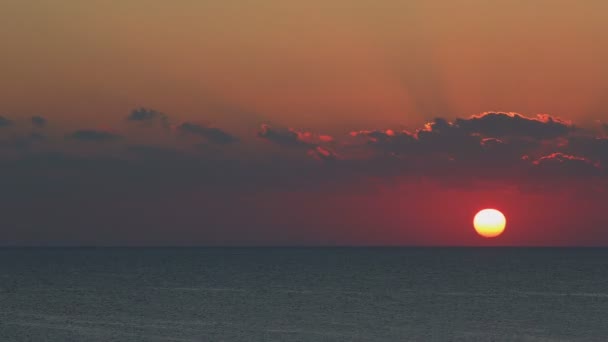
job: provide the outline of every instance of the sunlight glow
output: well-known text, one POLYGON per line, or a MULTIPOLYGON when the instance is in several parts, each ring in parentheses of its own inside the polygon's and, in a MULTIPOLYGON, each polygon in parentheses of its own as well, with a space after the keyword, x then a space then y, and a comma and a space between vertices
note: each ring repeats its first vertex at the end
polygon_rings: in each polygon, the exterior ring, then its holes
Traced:
POLYGON ((478 212, 475 216, 473 222, 474 227, 477 233, 482 236, 486 238, 492 238, 501 235, 504 231, 506 224, 506 219, 504 215, 499 211, 495 209, 485 209, 478 212))

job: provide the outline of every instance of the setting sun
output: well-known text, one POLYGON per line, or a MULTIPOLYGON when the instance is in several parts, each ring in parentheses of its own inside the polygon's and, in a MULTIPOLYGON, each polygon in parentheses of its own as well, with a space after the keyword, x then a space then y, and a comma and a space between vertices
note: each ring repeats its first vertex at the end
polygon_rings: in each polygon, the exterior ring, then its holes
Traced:
POLYGON ((491 238, 496 237, 502 234, 505 228, 506 224, 506 219, 504 215, 499 211, 495 209, 485 209, 478 212, 475 216, 473 221, 474 227, 477 233, 482 236, 486 238, 491 238))

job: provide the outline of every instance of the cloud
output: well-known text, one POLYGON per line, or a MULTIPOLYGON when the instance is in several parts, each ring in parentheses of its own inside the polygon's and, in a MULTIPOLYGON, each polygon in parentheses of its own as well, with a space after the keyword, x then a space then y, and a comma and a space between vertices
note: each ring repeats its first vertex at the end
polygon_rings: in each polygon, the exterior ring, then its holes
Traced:
MULTIPOLYGON (((326 175, 340 179, 351 179, 355 177, 367 177, 385 179, 396 177, 426 177, 455 184, 468 184, 477 180, 518 181, 526 182, 534 177, 534 181, 542 181, 542 174, 568 175, 574 178, 583 178, 602 168, 604 161, 608 161, 608 139, 580 135, 582 131, 572 132, 574 125, 546 116, 531 118, 511 113, 486 113, 465 119, 447 120, 440 117, 415 130, 360 130, 339 138, 291 128, 279 128, 266 124, 260 126, 257 136, 277 146, 294 151, 293 155, 269 155, 264 152, 252 159, 268 161, 267 169, 251 164, 243 163, 238 158, 233 161, 239 166, 227 168, 235 178, 246 179, 265 176, 272 185, 277 174, 269 170, 284 157, 300 166, 311 164, 310 158, 325 162, 314 171, 321 180, 326 175), (516 122, 515 126, 526 128, 521 131, 511 128, 491 129, 498 119, 516 122), (251 168, 242 172, 237 171, 246 164, 251 168), (557 136, 557 132, 568 131, 567 136, 557 136), (534 172, 531 177, 526 172, 534 172)), ((214 150, 210 153, 193 152, 171 137, 153 142, 135 139, 140 145, 126 144, 131 141, 125 139, 121 157, 131 161, 163 164, 199 165, 197 159, 214 160, 229 159, 239 154, 231 154, 218 146, 237 142, 238 138, 220 129, 190 122, 185 122, 175 127, 178 132, 204 138, 206 146, 214 150)), ((100 142, 112 141, 122 138, 117 133, 92 129, 80 129, 67 134, 65 138, 79 141, 100 142)), ((3 147, 26 148, 42 140, 32 136, 9 140, 3 143, 3 147)), ((158 112, 140 108, 132 112, 130 121, 159 120, 158 112)), ((283 176, 298 184, 298 177, 308 178, 307 174, 294 167, 293 174, 283 176)), ((92 157, 114 155, 115 150, 110 151, 101 146, 92 157)))
POLYGON ((212 143, 223 145, 227 144, 231 144, 239 141, 240 140, 236 137, 217 128, 204 126, 199 124, 185 122, 178 126, 177 130, 185 134, 190 134, 200 136, 204 138, 208 141, 212 143))
POLYGON ((317 134, 307 131, 301 131, 289 128, 290 129, 276 128, 267 124, 262 124, 257 134, 261 138, 262 138, 281 146, 288 147, 298 147, 309 148, 324 144, 332 144, 335 140, 331 135, 317 134))
POLYGON ((334 141, 333 137, 326 135, 320 135, 305 131, 299 131, 292 129, 277 129, 267 124, 263 124, 258 132, 258 137, 262 138, 285 148, 305 149, 307 150, 307 154, 317 160, 329 162, 340 159, 338 154, 326 147, 322 146, 322 144, 332 144, 334 141))
POLYGON ((291 147, 310 148, 315 146, 310 142, 305 140, 304 138, 307 134, 290 129, 277 129, 267 124, 263 124, 258 132, 258 136, 281 146, 287 147, 291 147))
POLYGON ((32 117, 31 118, 31 122, 34 127, 36 127, 41 128, 46 126, 47 125, 47 121, 44 117, 40 116, 34 116, 32 117))
POLYGON ((568 139, 567 149, 569 153, 571 153, 584 156, 588 158, 596 159, 601 161, 608 162, 608 138, 601 137, 583 136, 575 136, 568 139))
POLYGON ((132 111, 126 119, 127 121, 136 122, 152 122, 156 121, 160 122, 163 127, 169 127, 169 123, 167 115, 161 112, 141 107, 132 111))
POLYGON ((577 131, 571 123, 543 115, 531 118, 512 113, 486 113, 465 119, 457 119, 451 122, 442 118, 437 118, 414 132, 389 130, 366 130, 351 132, 350 135, 365 144, 358 144, 359 148, 367 148, 373 152, 365 158, 374 163, 379 174, 389 175, 394 174, 385 168, 398 168, 402 177, 429 177, 449 186, 474 188, 473 184, 481 182, 500 182, 527 188, 536 188, 540 191, 554 191, 556 184, 550 180, 559 180, 564 188, 577 183, 593 184, 587 179, 591 176, 608 176, 601 162, 608 162, 608 138, 589 137, 582 129, 577 131), (378 158, 393 159, 398 163, 380 163, 378 158))
POLYGON ((339 158, 337 154, 330 150, 326 148, 320 146, 316 146, 316 147, 312 149, 307 153, 317 160, 329 162, 338 160, 339 158))
POLYGON ((10 126, 14 123, 12 121, 7 118, 0 116, 0 127, 5 127, 10 126))
POLYGON ((479 115, 474 115, 467 119, 456 119, 454 124, 463 130, 469 133, 477 133, 485 136, 498 137, 525 137, 535 139, 551 139, 565 136, 575 130, 575 127, 570 123, 551 116, 546 114, 540 114, 533 118, 526 117, 520 114, 515 113, 493 112, 487 112, 479 115))
POLYGON ((497 162, 518 159, 524 154, 542 154, 544 148, 554 149, 558 143, 552 140, 561 139, 567 139, 574 128, 572 124, 552 117, 548 115, 539 115, 533 119, 514 113, 485 113, 465 119, 458 118, 452 122, 438 117, 413 133, 407 131, 379 130, 350 132, 351 136, 364 138, 368 145, 381 152, 402 157, 407 156, 414 157, 460 159, 469 160, 473 162, 484 162, 492 159, 497 162))
POLYGON ((100 130, 86 129, 81 129, 68 134, 66 137, 68 139, 87 142, 104 142, 117 140, 121 138, 121 136, 115 133, 100 130))
POLYGON ((419 149, 426 153, 446 153, 452 156, 457 156, 477 154, 483 151, 481 142, 482 138, 478 135, 471 134, 455 124, 448 122, 447 120, 438 118, 431 123, 427 124, 424 129, 418 130, 416 134, 419 149))
POLYGON ((394 131, 390 129, 385 131, 379 130, 372 130, 354 131, 350 133, 351 136, 356 137, 362 137, 366 140, 368 144, 382 150, 393 153, 401 153, 413 150, 417 140, 415 136, 406 131, 394 131))
POLYGON ((554 175, 561 175, 571 177, 579 177, 596 176, 602 174, 602 169, 599 163, 595 162, 583 157, 570 155, 558 152, 539 158, 532 163, 540 173, 547 176, 554 175))
POLYGON ((356 137, 363 137, 368 145, 376 150, 389 155, 404 157, 419 157, 421 156, 429 158, 440 156, 445 158, 466 157, 476 156, 485 151, 481 143, 482 138, 478 135, 472 135, 462 130, 457 126, 443 119, 439 118, 413 133, 406 131, 382 130, 351 132, 350 135, 356 137))

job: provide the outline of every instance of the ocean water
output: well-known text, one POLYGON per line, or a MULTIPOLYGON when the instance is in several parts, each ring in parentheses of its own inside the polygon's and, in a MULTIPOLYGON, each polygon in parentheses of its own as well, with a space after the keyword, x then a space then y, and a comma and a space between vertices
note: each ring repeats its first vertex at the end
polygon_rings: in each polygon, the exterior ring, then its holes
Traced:
POLYGON ((153 248, 71 249, 67 248, 0 248, 0 341, 322 341, 608 341, 608 249, 517 248, 153 248))

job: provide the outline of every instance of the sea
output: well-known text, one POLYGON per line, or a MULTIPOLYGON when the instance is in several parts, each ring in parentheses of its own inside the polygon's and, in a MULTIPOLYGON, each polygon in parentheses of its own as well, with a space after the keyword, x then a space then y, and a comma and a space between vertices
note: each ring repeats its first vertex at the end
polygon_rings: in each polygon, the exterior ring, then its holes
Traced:
POLYGON ((23 341, 83 342, 92 341, 381 341, 608 341, 608 249, 594 248, 363 248, 356 247, 282 248, 226 248, 0 248, 0 342, 23 341))

